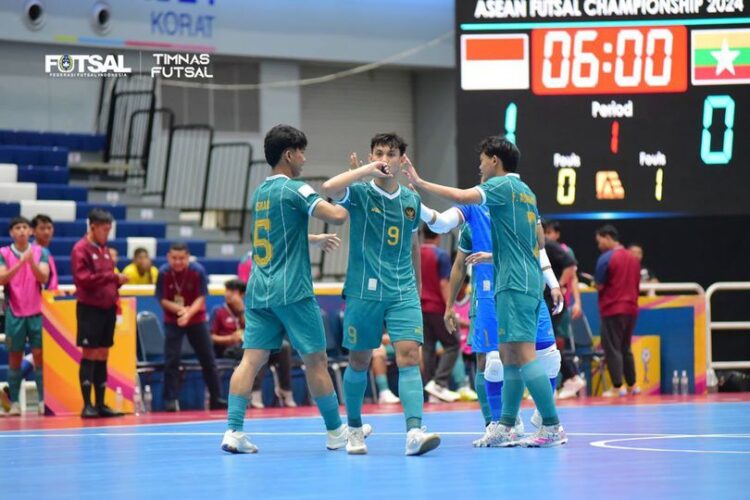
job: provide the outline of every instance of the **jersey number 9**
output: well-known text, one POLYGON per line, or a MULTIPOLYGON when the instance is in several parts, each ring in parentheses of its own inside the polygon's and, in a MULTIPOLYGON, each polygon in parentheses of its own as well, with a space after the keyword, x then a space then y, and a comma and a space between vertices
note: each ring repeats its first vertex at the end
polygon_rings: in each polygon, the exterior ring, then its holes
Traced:
POLYGON ((397 226, 390 226, 387 231, 388 237, 387 243, 391 246, 397 245, 399 241, 400 231, 397 226))
POLYGON ((260 233, 261 229, 265 230, 266 237, 270 231, 270 219, 259 219, 255 221, 254 229, 253 244, 254 248, 253 259, 256 264, 261 267, 265 267, 271 260, 273 254, 273 250, 270 241, 266 238, 261 238, 260 233))

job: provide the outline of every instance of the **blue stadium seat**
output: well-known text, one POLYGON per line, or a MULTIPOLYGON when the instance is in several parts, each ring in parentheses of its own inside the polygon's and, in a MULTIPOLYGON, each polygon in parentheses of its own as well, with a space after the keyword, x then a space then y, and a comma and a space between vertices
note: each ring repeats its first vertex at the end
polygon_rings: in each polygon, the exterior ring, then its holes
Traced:
POLYGON ((75 221, 68 221, 54 222, 55 232, 55 238, 62 237, 70 237, 80 239, 87 231, 88 224, 85 219, 81 220, 80 219, 75 221))
MULTIPOLYGON (((86 221, 78 222, 55 223, 55 235, 49 247, 50 252, 55 256, 69 256, 74 245, 86 233, 86 221), (66 226, 65 231, 60 231, 61 225, 75 225, 76 230, 75 234, 71 234, 62 235, 61 232, 68 232, 66 226)), ((186 243, 192 255, 201 259, 205 257, 206 247, 206 240, 187 240, 186 243)), ((128 245, 128 238, 118 237, 109 241, 108 245, 118 250, 125 262, 122 267, 131 261, 126 256, 128 245)), ((161 239, 157 241, 157 256, 165 256, 169 248, 173 241, 161 239)), ((12 241, 9 236, 2 236, 0 239, 0 247, 10 245, 12 241)), ((7 225, 10 219, 0 219, 0 234, 7 225)))
MULTIPOLYGON (((9 219, 10 218, 18 216, 20 213, 20 203, 16 202, 2 202, 0 205, 0 217, 9 219)), ((7 222, 5 226, 7 228, 7 222)))
POLYGON ((0 130, 0 144, 7 145, 41 146, 54 147, 61 147, 76 151, 100 151, 104 149, 105 143, 105 136, 96 134, 80 133, 44 132, 11 130, 0 130))
POLYGON ((79 202, 86 202, 88 195, 87 189, 83 187, 55 184, 48 184, 37 184, 37 199, 42 200, 67 200, 79 202))
POLYGON ((137 236, 144 237, 165 238, 166 234, 166 224, 159 222, 127 221, 123 220, 117 220, 116 235, 119 238, 133 237, 137 236))
POLYGON ((23 165, 53 166, 57 165, 68 166, 68 148, 37 146, 22 146, 0 145, 0 163, 13 163, 23 165))
POLYGON ((126 211, 127 207, 123 205, 104 204, 100 203, 78 202, 77 205, 77 211, 76 218, 85 220, 88 216, 89 212, 94 208, 102 208, 110 212, 118 222, 126 218, 126 211))
MULTIPOLYGON (((199 258, 198 261, 205 269, 208 274, 236 274, 238 259, 204 258, 199 258)), ((59 276, 71 275, 71 271, 70 256, 55 256, 55 260, 57 267, 59 276)), ((160 267, 166 263, 166 257, 158 257, 153 259, 154 266, 160 267)), ((122 268, 128 263, 126 259, 120 259, 124 261, 119 263, 119 267, 122 268)))
POLYGON ((43 166, 26 165, 18 167, 18 182, 29 182, 68 185, 70 175, 68 167, 56 166, 43 166))

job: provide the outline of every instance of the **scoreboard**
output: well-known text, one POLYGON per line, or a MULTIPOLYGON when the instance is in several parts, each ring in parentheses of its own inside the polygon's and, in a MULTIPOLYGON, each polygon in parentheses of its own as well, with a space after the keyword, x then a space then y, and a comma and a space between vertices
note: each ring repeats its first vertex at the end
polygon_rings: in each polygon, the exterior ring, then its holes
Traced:
POLYGON ((554 214, 627 213, 658 215, 676 214, 697 215, 750 214, 750 15, 742 0, 456 0, 456 52, 460 73, 457 89, 459 183, 465 186, 478 182, 477 144, 484 136, 502 134, 514 141, 522 152, 519 173, 537 195, 541 212, 554 214))

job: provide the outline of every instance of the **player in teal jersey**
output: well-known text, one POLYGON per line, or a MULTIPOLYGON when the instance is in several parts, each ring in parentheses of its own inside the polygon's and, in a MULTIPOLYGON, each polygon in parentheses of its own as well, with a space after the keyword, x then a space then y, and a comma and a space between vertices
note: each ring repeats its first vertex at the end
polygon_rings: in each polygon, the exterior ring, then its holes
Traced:
POLYGON ((418 194, 401 186, 396 178, 405 156, 406 144, 398 135, 390 133, 376 135, 371 141, 370 163, 338 175, 323 183, 323 192, 349 211, 351 222, 348 268, 344 289, 346 304, 344 316, 344 346, 350 350, 349 363, 344 377, 345 397, 350 434, 346 450, 351 454, 367 454, 362 432, 361 409, 367 384, 367 373, 373 350, 380 345, 384 323, 395 348, 399 375, 399 394, 405 413, 407 430, 406 455, 420 455, 437 447, 441 441, 438 435, 427 432, 421 425, 424 399, 422 382, 419 366, 423 329, 419 289, 420 254, 418 237, 420 198, 418 194), (363 182, 368 175, 375 178, 369 182, 363 182))
MULTIPOLYGON (((544 248, 544 232, 537 223, 539 218, 535 195, 516 173, 520 153, 513 143, 502 137, 489 137, 480 143, 480 170, 486 181, 472 189, 459 189, 426 182, 418 174, 407 158, 404 172, 415 186, 459 203, 486 205, 490 210, 495 281, 495 294, 498 323, 498 333, 504 370, 503 408, 501 422, 495 429, 495 442, 502 446, 550 447, 567 443, 567 437, 558 417, 548 376, 535 354, 535 339, 539 308, 543 307, 542 298, 545 277, 539 264, 539 251, 544 248), (519 439, 514 427, 526 384, 543 418, 543 424, 531 438, 519 439)), ((563 301, 559 288, 551 290, 556 305, 563 301)))
POLYGON ((313 293, 307 231, 309 215, 335 225, 342 225, 347 219, 346 209, 327 203, 307 184, 298 180, 305 160, 306 137, 300 130, 280 124, 269 131, 264 142, 266 160, 273 169, 272 174, 255 190, 251 205, 254 217, 253 232, 253 269, 247 286, 243 359, 231 377, 228 414, 228 426, 221 447, 225 451, 233 453, 256 453, 257 449, 243 432, 244 417, 254 380, 260 367, 266 363, 270 351, 280 349, 285 332, 303 359, 309 389, 324 419, 327 431, 327 449, 339 449, 346 445, 348 432, 339 415, 339 403, 328 370, 325 335, 319 307, 313 293))

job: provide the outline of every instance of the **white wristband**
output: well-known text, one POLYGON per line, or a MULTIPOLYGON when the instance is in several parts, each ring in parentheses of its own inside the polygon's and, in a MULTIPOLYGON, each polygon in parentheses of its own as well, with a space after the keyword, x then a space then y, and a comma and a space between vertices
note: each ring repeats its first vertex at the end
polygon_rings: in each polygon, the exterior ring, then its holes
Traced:
POLYGON ((432 231, 438 234, 444 234, 459 226, 461 222, 460 212, 457 208, 453 207, 441 213, 436 213, 436 219, 434 223, 429 226, 432 231))
POLYGON ((421 209, 420 213, 421 213, 420 217, 423 222, 427 224, 430 224, 435 216, 435 211, 421 203, 421 209))
POLYGON ((550 261, 546 251, 546 249, 541 249, 539 254, 540 264, 542 269, 545 282, 550 289, 556 288, 560 288, 559 283, 552 269, 550 261))

